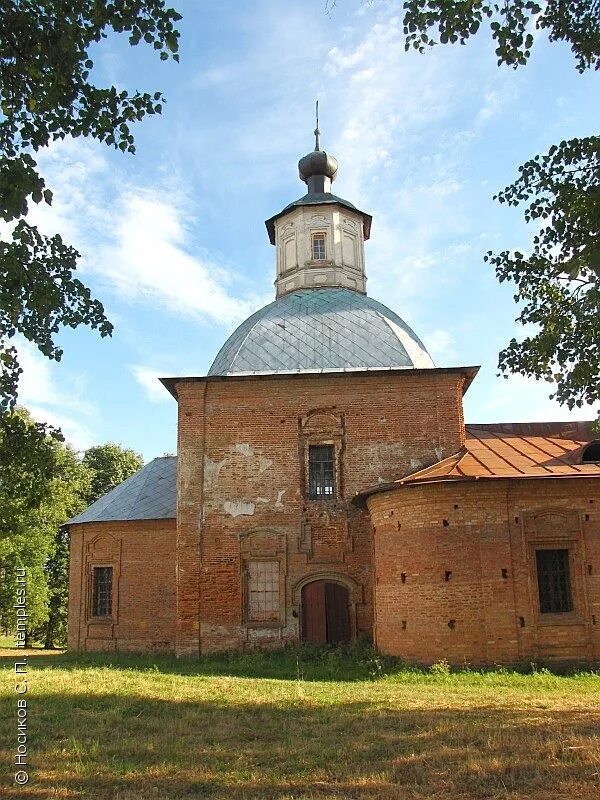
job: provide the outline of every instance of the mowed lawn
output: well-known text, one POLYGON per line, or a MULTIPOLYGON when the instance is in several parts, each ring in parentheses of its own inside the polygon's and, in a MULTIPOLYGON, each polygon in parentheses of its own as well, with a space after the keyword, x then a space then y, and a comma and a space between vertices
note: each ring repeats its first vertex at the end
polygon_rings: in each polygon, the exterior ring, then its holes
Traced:
POLYGON ((338 652, 290 653, 192 661, 114 656, 31 655, 28 677, 30 783, 21 789, 12 782, 16 730, 13 655, 4 650, 2 664, 0 796, 14 798, 92 798, 118 800, 201 798, 355 799, 438 798, 442 800, 508 798, 599 800, 600 794, 600 675, 588 673, 560 677, 542 671, 527 675, 506 671, 448 673, 443 664, 432 671, 409 670, 370 655, 358 657, 338 652))

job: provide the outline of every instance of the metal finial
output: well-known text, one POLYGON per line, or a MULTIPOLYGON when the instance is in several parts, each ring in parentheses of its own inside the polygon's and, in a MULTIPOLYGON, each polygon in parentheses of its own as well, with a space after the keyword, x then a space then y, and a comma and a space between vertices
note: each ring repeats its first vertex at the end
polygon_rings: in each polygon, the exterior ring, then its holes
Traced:
POLYGON ((315 151, 320 151, 320 138, 319 140, 320 134, 319 126, 318 105, 318 99, 316 102, 316 127, 314 132, 315 138, 315 151))

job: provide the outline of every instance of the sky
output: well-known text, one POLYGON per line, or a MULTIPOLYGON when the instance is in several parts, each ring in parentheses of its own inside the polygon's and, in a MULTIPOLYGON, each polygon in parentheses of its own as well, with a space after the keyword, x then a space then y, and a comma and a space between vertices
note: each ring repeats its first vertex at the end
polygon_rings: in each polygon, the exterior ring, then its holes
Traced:
POLYGON ((162 62, 148 46, 129 47, 125 37, 113 36, 94 47, 92 79, 99 85, 165 93, 164 111, 135 125, 136 156, 125 155, 91 139, 66 140, 38 154, 39 167, 54 195, 52 207, 37 206, 30 217, 48 235, 58 232, 81 252, 80 277, 103 303, 115 332, 109 340, 83 327, 59 335, 65 353, 60 363, 50 362, 27 342, 19 342, 23 372, 19 400, 39 419, 61 427, 67 440, 78 450, 111 441, 141 452, 146 460, 176 451, 176 403, 157 379, 161 376, 205 375, 224 340, 251 313, 274 299, 274 251, 263 222, 307 191, 297 174, 297 159, 314 148, 314 102, 319 99, 321 145, 340 161, 334 192, 374 216, 365 252, 369 294, 397 312, 420 336, 438 366, 482 365, 464 400, 466 422, 543 421, 594 418, 593 408, 569 410, 548 399, 553 385, 516 376, 506 379, 497 376, 497 353, 514 337, 523 337, 511 285, 499 284, 483 257, 488 250, 518 249, 528 253, 535 230, 524 223, 522 210, 494 202, 493 195, 515 179, 518 165, 562 139, 597 133, 600 127, 599 75, 578 75, 569 48, 537 37, 529 64, 516 70, 497 67, 490 37, 479 35, 466 46, 435 47, 422 54, 404 52, 400 0, 340 0, 328 11, 325 0, 203 0, 170 0, 181 13, 180 63, 162 62))

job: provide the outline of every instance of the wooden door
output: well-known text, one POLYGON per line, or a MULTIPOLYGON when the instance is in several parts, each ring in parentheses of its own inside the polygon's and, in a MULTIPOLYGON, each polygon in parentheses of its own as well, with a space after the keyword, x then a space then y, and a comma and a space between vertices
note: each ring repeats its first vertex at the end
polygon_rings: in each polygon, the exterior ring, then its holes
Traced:
POLYGON ((327 642, 331 644, 335 644, 349 641, 351 637, 351 631, 349 613, 349 601, 347 588, 337 583, 325 583, 325 599, 327 634, 327 642))
POLYGON ((347 642, 351 639, 351 629, 349 611, 349 598, 347 588, 337 583, 322 581, 315 581, 306 585, 302 591, 302 639, 318 644, 347 642))
POLYGON ((325 644, 327 640, 326 611, 325 602, 325 583, 322 581, 315 581, 303 587, 302 594, 303 627, 302 632, 303 640, 318 644, 325 644))

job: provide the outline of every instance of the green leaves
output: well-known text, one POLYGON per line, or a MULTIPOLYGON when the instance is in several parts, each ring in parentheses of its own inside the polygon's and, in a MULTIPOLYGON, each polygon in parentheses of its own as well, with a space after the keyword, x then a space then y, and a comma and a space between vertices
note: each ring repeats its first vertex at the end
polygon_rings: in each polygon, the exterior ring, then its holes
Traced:
POLYGON ((468 39, 479 32, 483 23, 487 19, 490 32, 497 46, 495 50, 498 62, 515 68, 526 63, 530 56, 534 40, 533 31, 546 30, 550 41, 564 41, 569 44, 575 58, 576 68, 581 72, 589 68, 600 69, 600 11, 597 0, 550 0, 544 4, 529 0, 437 0, 405 0, 404 7, 405 50, 414 48, 423 53, 426 46, 433 46, 438 39, 441 44, 459 42, 464 45, 468 39))
POLYGON ((112 326, 105 316, 102 304, 91 298, 91 293, 74 275, 79 254, 75 249, 64 244, 60 236, 45 237, 34 227, 21 220, 14 228, 10 241, 0 241, 0 263, 3 267, 0 282, 0 351, 2 358, 0 369, 0 413, 13 406, 16 401, 19 370, 16 352, 7 342, 19 333, 35 344, 44 355, 51 359, 60 360, 63 351, 54 343, 54 336, 60 328, 66 326, 74 328, 83 323, 99 331, 102 336, 111 335, 112 326))
MULTIPOLYGON (((551 147, 546 155, 537 155, 519 168, 519 178, 496 196, 500 202, 513 206, 525 203, 524 219, 537 225, 540 231, 533 237, 533 249, 529 255, 507 250, 495 255, 489 252, 484 259, 494 265, 499 282, 512 281, 516 286, 515 301, 523 305, 517 321, 538 331, 519 342, 514 338, 499 355, 499 367, 506 374, 512 372, 557 383, 555 399, 571 408, 599 400, 600 392, 600 136, 564 141, 551 147)), ((564 41, 570 45, 578 71, 600 68, 600 3, 596 0, 549 0, 545 4, 532 0, 404 0, 405 48, 424 51, 425 45, 459 41, 463 45, 469 37, 479 32, 486 21, 496 48, 498 63, 516 68, 529 60, 536 31, 546 30, 550 41, 564 41)))
POLYGON ((29 154, 24 153, 16 158, 0 158, 0 216, 4 221, 9 222, 27 214, 29 196, 36 204, 44 200, 50 205, 52 198, 52 193, 45 188, 45 183, 35 170, 36 162, 29 154))
POLYGON ((0 415, 0 565, 4 573, 0 585, 0 626, 14 630, 14 607, 16 568, 26 566, 28 576, 28 605, 30 634, 43 639, 49 648, 65 640, 68 576, 68 536, 62 527, 68 519, 83 510, 85 506, 144 466, 142 458, 132 451, 110 444, 89 448, 82 458, 63 442, 60 432, 34 421, 25 409, 18 408, 0 415))
POLYGON ((92 479, 87 497, 88 503, 92 503, 139 470, 144 464, 142 456, 129 449, 122 448, 120 445, 110 443, 89 448, 85 453, 82 462, 91 472, 92 479))
POLYGON ((525 219, 541 225, 533 240, 533 251, 527 256, 519 252, 488 253, 485 259, 495 267, 498 280, 512 280, 517 286, 516 300, 524 304, 517 321, 525 325, 533 325, 538 332, 519 342, 514 338, 499 356, 499 367, 505 372, 514 372, 556 382, 555 399, 571 408, 600 400, 600 136, 565 141, 551 147, 547 154, 535 157, 519 168, 519 178, 497 196, 500 202, 512 205, 526 202, 525 219))
POLYGON ((96 86, 88 80, 94 64, 88 53, 90 46, 106 37, 109 31, 128 34, 132 46, 142 41, 158 52, 161 60, 178 60, 179 35, 174 26, 182 17, 160 0, 31 0, 2 0, 0 21, 0 219, 18 224, 0 243, 0 415, 16 402, 20 370, 15 349, 9 341, 19 333, 34 343, 48 358, 60 359, 61 352, 53 340, 61 326, 89 325, 105 336, 113 331, 101 303, 92 299, 89 291, 74 275, 79 254, 58 236, 46 237, 24 222, 31 203, 52 202, 52 193, 39 175, 31 153, 67 137, 89 136, 123 152, 136 152, 130 125, 150 114, 161 113, 164 102, 161 92, 143 93, 96 86))

